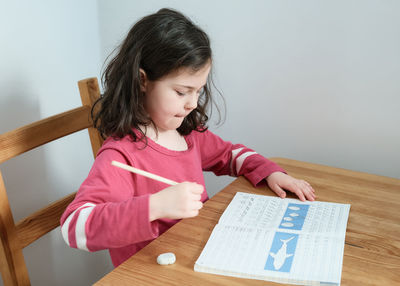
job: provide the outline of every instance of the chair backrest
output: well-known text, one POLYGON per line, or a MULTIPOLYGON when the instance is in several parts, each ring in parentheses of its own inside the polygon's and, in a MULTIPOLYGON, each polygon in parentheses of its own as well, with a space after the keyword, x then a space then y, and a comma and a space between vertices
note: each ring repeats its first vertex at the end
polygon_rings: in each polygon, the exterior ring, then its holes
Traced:
MULTIPOLYGON (((15 223, 9 203, 2 175, 0 171, 0 236, 1 240, 0 249, 0 269, 3 280, 6 286, 11 285, 30 285, 29 277, 22 250, 24 248, 58 226, 60 218, 65 209, 75 196, 75 192, 59 200, 15 223)), ((100 98, 100 93, 97 78, 89 78, 78 82, 79 89, 83 106, 41 120, 0 135, 0 164, 23 153, 50 142, 73 133, 84 129, 88 129, 94 157, 104 141, 96 129, 92 127, 90 116, 91 107, 96 99, 100 98)))

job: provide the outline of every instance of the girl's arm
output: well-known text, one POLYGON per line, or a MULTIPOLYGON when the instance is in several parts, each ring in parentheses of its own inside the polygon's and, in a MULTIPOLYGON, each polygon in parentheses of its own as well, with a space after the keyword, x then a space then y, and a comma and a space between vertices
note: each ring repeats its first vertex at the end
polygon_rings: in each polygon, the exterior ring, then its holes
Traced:
POLYGON ((93 251, 110 248, 116 248, 128 245, 137 242, 149 240, 158 237, 158 232, 157 221, 150 222, 149 215, 149 194, 136 195, 137 191, 134 187, 132 174, 111 166, 110 161, 115 160, 132 165, 120 152, 114 149, 107 149, 99 153, 86 180, 82 184, 74 200, 67 208, 61 218, 61 227, 63 238, 70 247, 93 251))
POLYGON ((283 199, 286 195, 284 189, 293 192, 302 200, 306 199, 311 200, 315 199, 314 191, 310 185, 305 181, 296 179, 286 174, 285 170, 278 165, 252 150, 241 144, 232 144, 231 142, 225 141, 210 131, 206 131, 203 133, 196 133, 198 139, 203 165, 203 170, 213 172, 217 175, 245 176, 254 186, 261 184, 266 180, 269 187, 283 199))
POLYGON ((275 172, 281 172, 285 173, 285 170, 273 162, 249 148, 241 144, 232 144, 231 142, 222 140, 221 138, 208 130, 202 133, 197 132, 196 134, 201 154, 203 170, 213 172, 217 175, 244 176, 255 186, 263 182, 264 179, 275 172))

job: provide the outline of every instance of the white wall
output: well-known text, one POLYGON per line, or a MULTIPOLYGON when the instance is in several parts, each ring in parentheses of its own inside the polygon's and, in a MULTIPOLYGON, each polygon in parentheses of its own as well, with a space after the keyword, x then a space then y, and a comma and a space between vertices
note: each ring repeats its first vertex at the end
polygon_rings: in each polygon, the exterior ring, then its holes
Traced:
MULTIPOLYGON (((400 178, 400 132, 398 126, 400 122, 400 33, 399 2, 386 0, 330 1, 155 1, 105 0, 77 1, 26 1, 1 1, 0 19, 0 132, 5 132, 34 120, 81 105, 76 82, 82 78, 100 75, 100 68, 105 58, 120 41, 136 20, 163 7, 176 8, 187 14, 209 34, 214 52, 214 71, 217 85, 223 91, 227 104, 227 120, 221 128, 210 128, 227 140, 244 143, 267 157, 281 156, 393 177, 400 178)), ((12 160, 0 166, 10 193, 10 200, 17 220, 47 201, 56 199, 79 187, 93 162, 87 134, 83 133, 67 140, 68 149, 56 142, 45 148, 22 156, 21 160, 12 160)), ((70 249, 62 241, 58 230, 24 250, 33 285, 89 285, 111 269, 107 252, 91 253, 70 249)), ((208 191, 212 195, 231 179, 206 175, 208 191)))
MULTIPOLYGON (((208 1, 118 1, 119 5, 105 0, 99 0, 102 58, 106 57, 123 37, 136 20, 163 7, 175 8, 187 14, 209 34, 214 52, 214 69, 217 85, 222 91, 227 103, 227 120, 221 128, 210 128, 225 139, 246 144, 267 157, 285 157, 387 176, 400 178, 400 86, 400 34, 399 1, 354 0, 350 1, 208 1)), ((213 193, 229 180, 206 176, 209 192, 213 193)))
MULTIPOLYGON (((0 132, 5 132, 28 123, 81 105, 77 81, 90 76, 98 76, 102 62, 100 57, 97 9, 97 1, 27 1, 1 1, 0 16, 0 132)), ((87 174, 93 160, 89 139, 86 131, 59 142, 51 143, 49 147, 26 153, 19 158, 0 165, 16 221, 48 203, 64 196, 76 190, 87 174)), ((102 252, 92 254, 70 248, 62 240, 59 227, 48 235, 23 250, 33 285, 91 285, 112 268, 108 253, 102 252)))

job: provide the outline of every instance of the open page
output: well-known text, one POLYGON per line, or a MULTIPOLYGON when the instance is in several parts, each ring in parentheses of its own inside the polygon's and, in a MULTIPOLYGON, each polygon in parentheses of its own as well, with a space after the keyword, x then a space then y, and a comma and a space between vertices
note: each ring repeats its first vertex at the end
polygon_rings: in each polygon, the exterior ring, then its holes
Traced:
POLYGON ((341 276, 343 254, 345 234, 350 205, 321 202, 302 202, 298 200, 257 195, 238 192, 225 211, 213 231, 195 266, 196 271, 273 281, 277 282, 306 285, 339 285, 341 276))

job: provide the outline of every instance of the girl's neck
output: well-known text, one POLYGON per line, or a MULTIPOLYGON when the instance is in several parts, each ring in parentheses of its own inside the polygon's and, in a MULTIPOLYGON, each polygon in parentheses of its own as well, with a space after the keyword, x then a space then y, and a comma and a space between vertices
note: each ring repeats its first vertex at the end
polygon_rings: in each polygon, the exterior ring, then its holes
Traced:
POLYGON ((185 139, 182 135, 179 134, 177 130, 160 130, 156 131, 153 126, 147 126, 147 128, 143 129, 141 129, 146 131, 146 136, 158 144, 170 150, 177 151, 184 151, 188 149, 188 146, 185 139))

